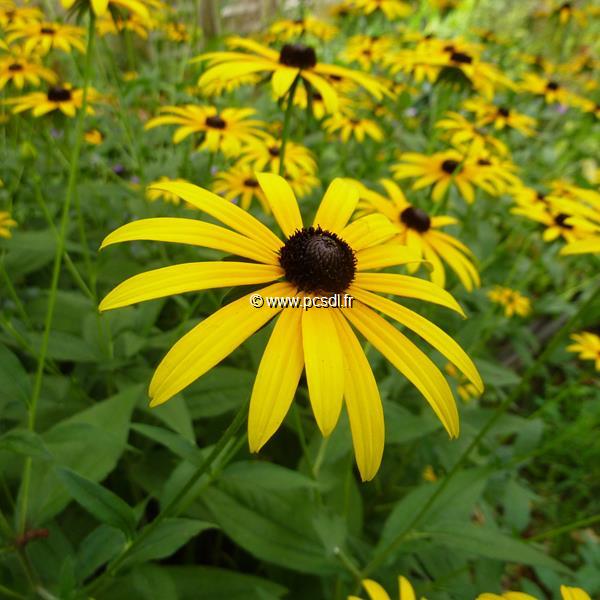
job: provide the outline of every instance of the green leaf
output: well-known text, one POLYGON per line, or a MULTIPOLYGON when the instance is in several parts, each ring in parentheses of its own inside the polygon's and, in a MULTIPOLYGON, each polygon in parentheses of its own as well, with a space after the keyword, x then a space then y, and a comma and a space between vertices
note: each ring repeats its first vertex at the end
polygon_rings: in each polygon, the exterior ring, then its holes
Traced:
POLYGON ((475 361, 481 376, 486 386, 501 387, 513 386, 519 384, 520 380, 519 376, 509 369, 506 368, 481 359, 475 361))
POLYGON ((134 512, 129 505, 118 496, 98 483, 91 481, 66 468, 58 468, 57 472, 60 479, 75 501, 102 523, 112 526, 122 531, 126 536, 131 537, 136 527, 136 520, 134 512))
POLYGON ((51 230, 37 231, 22 231, 16 230, 13 234, 11 239, 6 241, 5 243, 9 250, 5 259, 5 268, 10 274, 11 278, 16 279, 17 275, 21 277, 37 270, 49 263, 54 257, 56 246, 56 236, 51 230))
POLYGON ((424 411, 419 415, 415 415, 394 402, 384 402, 385 422, 385 436, 386 444, 401 443, 406 443, 424 436, 441 428, 440 423, 431 410, 424 411))
POLYGON ((570 572, 568 568, 539 549, 518 539, 509 536, 497 530, 462 521, 456 522, 451 521, 425 528, 435 542, 451 549, 474 554, 500 561, 533 566, 543 567, 562 572, 570 572))
MULTIPOLYGON (((170 518, 163 521, 130 553, 124 563, 130 565, 165 558, 174 553, 191 539, 203 531, 216 527, 211 523, 198 520, 179 518, 170 518)), ((151 524, 145 527, 141 532, 147 531, 151 524)))
POLYGON ((131 429, 158 443, 166 447, 177 456, 182 458, 199 467, 203 460, 203 456, 200 450, 193 444, 185 438, 178 434, 160 427, 139 423, 133 423, 131 429))
POLYGON ((34 432, 28 430, 18 429, 14 429, 0 437, 0 450, 4 450, 18 454, 47 461, 51 461, 53 458, 41 437, 34 432))
POLYGON ((107 525, 100 525, 89 534, 81 543, 77 555, 77 567, 76 571, 80 581, 84 580, 91 575, 103 565, 115 557, 123 548, 126 542, 126 538, 121 531, 107 525))
MULTIPOLYGON (((57 465, 69 468, 91 481, 101 481, 114 469, 120 456, 125 449, 128 435, 131 413, 136 402, 143 393, 143 386, 135 385, 118 394, 58 423, 41 436, 50 453, 55 457, 57 465)), ((60 484, 56 471, 40 461, 34 461, 29 494, 29 510, 28 521, 33 525, 41 525, 61 511, 67 505, 71 498, 65 487, 60 484)))
POLYGON ((146 411, 153 417, 161 421, 178 433, 191 442, 195 442, 195 438, 193 425, 189 410, 185 400, 181 396, 177 396, 166 403, 152 409, 146 405, 146 411))
POLYGON ((27 405, 31 396, 31 384, 27 374, 21 363, 15 354, 4 345, 0 345, 0 406, 13 402, 21 402, 27 405))

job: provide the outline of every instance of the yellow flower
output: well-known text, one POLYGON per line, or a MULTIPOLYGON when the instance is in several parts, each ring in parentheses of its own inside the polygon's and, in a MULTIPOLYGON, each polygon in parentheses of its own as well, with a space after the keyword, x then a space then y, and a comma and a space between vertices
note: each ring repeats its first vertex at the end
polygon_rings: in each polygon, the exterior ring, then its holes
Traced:
POLYGON ((351 37, 348 41, 344 50, 340 55, 341 59, 347 62, 357 62, 363 69, 367 70, 371 69, 374 64, 382 64, 387 54, 394 44, 393 38, 386 36, 374 36, 361 34, 351 37))
MULTIPOLYGON (((484 593, 479 595, 476 600, 537 600, 534 596, 520 592, 513 592, 509 591, 500 595, 489 593, 484 593)), ((560 589, 562 600, 591 600, 591 597, 583 589, 561 585, 560 589)))
POLYGON ((377 12, 382 12, 387 19, 393 20, 405 17, 412 13, 412 7, 408 4, 399 0, 351 0, 351 5, 355 11, 368 15, 377 12))
POLYGON ((6 29, 10 26, 42 21, 44 18, 44 14, 38 7, 17 7, 12 3, 0 8, 0 27, 6 29))
MULTIPOLYGON (((161 199, 167 202, 175 205, 179 205, 181 200, 177 194, 161 189, 156 189, 152 186, 168 183, 175 183, 179 184, 188 182, 186 180, 178 178, 173 179, 163 176, 152 182, 146 190, 146 199, 151 202, 161 199)), ((193 208, 190 204, 188 207, 193 208)))
POLYGON ((284 97, 298 77, 307 82, 321 94, 326 111, 334 114, 338 109, 338 95, 332 83, 332 79, 337 78, 347 79, 357 84, 379 99, 387 92, 386 88, 374 78, 369 75, 335 65, 319 63, 314 48, 301 44, 284 44, 280 52, 274 50, 249 39, 234 37, 227 40, 228 46, 243 49, 249 52, 212 52, 201 55, 195 60, 207 60, 210 66, 199 79, 198 84, 202 88, 216 81, 233 81, 251 74, 262 72, 272 72, 271 82, 273 91, 277 98, 284 97))
POLYGON ((575 333, 570 336, 575 343, 568 346, 567 351, 578 353, 580 359, 585 360, 590 360, 594 361, 596 370, 600 371, 600 336, 590 332, 583 332, 579 333, 575 333))
POLYGON ((437 476, 432 466, 428 465, 423 469, 422 473, 422 477, 425 481, 432 482, 437 481, 437 476))
POLYGON ((494 302, 503 306, 506 317, 511 317, 515 314, 524 317, 528 316, 531 311, 531 302, 529 298, 523 295, 518 291, 505 287, 497 286, 488 292, 488 298, 494 302))
POLYGON ((465 117, 459 113, 452 111, 446 113, 446 117, 438 121, 435 126, 448 132, 448 136, 450 143, 458 149, 468 154, 478 154, 484 150, 493 150, 500 155, 506 156, 509 151, 507 146, 500 140, 482 130, 479 125, 471 122, 465 117))
POLYGON ((11 217, 9 212, 4 211, 0 211, 0 237, 8 239, 11 235, 10 228, 15 227, 17 224, 11 217))
POLYGON ((171 22, 163 25, 162 29, 166 35, 169 40, 182 43, 190 41, 190 36, 185 23, 179 22, 171 22))
MULTIPOLYGON (((75 117, 77 111, 82 107, 83 97, 83 90, 74 88, 69 84, 64 84, 49 88, 47 92, 33 92, 24 96, 7 99, 3 102, 14 106, 13 113, 19 113, 31 110, 34 117, 38 117, 53 111, 58 110, 70 118, 75 117)), ((87 114, 94 114, 94 110, 90 103, 99 100, 100 96, 93 88, 88 88, 88 97, 87 114)))
MULTIPOLYGON (((239 161, 239 165, 250 165, 256 171, 269 171, 278 174, 280 167, 280 161, 281 141, 271 136, 264 136, 263 138, 250 141, 244 148, 239 161)), ((317 168, 316 160, 310 149, 289 140, 286 145, 284 172, 295 179, 305 173, 314 174, 317 168)))
POLYGON ((116 35, 124 31, 129 31, 136 34, 143 39, 147 39, 150 30, 156 28, 156 24, 151 20, 146 18, 142 18, 135 13, 131 13, 125 17, 119 17, 115 18, 111 15, 106 15, 98 19, 96 26, 97 30, 100 36, 112 35, 116 35))
MULTIPOLYGON (((367 579, 362 581, 363 587, 367 593, 370 600, 390 600, 390 597, 382 586, 373 580, 367 579)), ((398 578, 399 596, 399 600, 416 600, 416 595, 411 583, 407 578, 401 576, 398 578)), ((355 596, 349 596, 347 600, 362 600, 355 596)), ((425 600, 422 596, 420 600, 425 600)))
POLYGON ((84 138, 87 143, 91 145, 99 145, 103 142, 104 137, 100 130, 96 129, 92 129, 84 133, 84 138))
POLYGON ((23 88, 25 84, 30 84, 34 86, 41 86, 41 79, 49 83, 55 83, 58 79, 56 74, 50 69, 44 67, 32 57, 29 59, 18 55, 14 55, 4 56, 0 58, 0 91, 4 88, 9 81, 19 90, 23 88))
MULTIPOLYGON (((362 186, 360 192, 361 202, 360 206, 366 214, 375 212, 386 216, 394 225, 398 233, 398 241, 412 250, 418 259, 423 258, 430 263, 432 267, 429 273, 430 279, 436 284, 444 287, 447 280, 442 260, 448 263, 468 292, 480 285, 479 275, 472 261, 473 256, 470 250, 460 241, 439 229, 458 223, 455 218, 447 216, 430 216, 423 210, 410 204, 396 183, 386 178, 380 181, 387 193, 388 197, 362 186)), ((414 272, 418 269, 419 263, 407 265, 409 272, 414 272)))
POLYGON ((417 178, 411 189, 421 189, 433 185, 431 196, 434 201, 440 201, 446 193, 451 183, 457 187, 461 195, 469 204, 475 200, 474 184, 485 189, 490 192, 489 185, 481 181, 480 170, 474 162, 455 150, 449 150, 436 153, 430 156, 417 153, 404 153, 400 155, 400 162, 391 166, 394 178, 401 179, 413 177, 417 178))
POLYGON ((7 29, 8 33, 6 39, 9 44, 24 38, 23 49, 26 54, 34 52, 44 56, 53 49, 58 49, 70 54, 73 48, 81 52, 85 52, 85 33, 83 28, 75 26, 62 24, 57 22, 26 22, 13 24, 7 29))
POLYGON ((221 195, 226 199, 230 201, 238 200, 242 209, 248 210, 253 199, 257 199, 265 212, 270 212, 269 206, 256 178, 254 170, 247 166, 238 165, 231 168, 227 171, 217 173, 214 179, 213 190, 221 195))
POLYGON ((558 81, 552 78, 545 78, 533 73, 525 73, 519 85, 519 90, 536 95, 543 96, 547 104, 553 104, 557 103, 565 105, 573 105, 575 97, 575 95, 571 92, 558 81))
POLYGON ((102 16, 107 13, 108 9, 112 7, 123 9, 144 19, 148 19, 150 16, 149 8, 153 11, 160 10, 166 10, 166 5, 161 0, 61 0, 61 4, 65 9, 69 9, 74 6, 91 6, 91 8, 97 16, 102 16))
POLYGON ((346 113, 338 112, 327 118, 323 123, 323 127, 327 133, 332 134, 338 132, 340 137, 343 142, 347 142, 352 136, 361 144, 365 139, 365 135, 377 141, 382 141, 384 136, 383 132, 379 125, 373 120, 365 118, 360 118, 351 113, 346 113))
POLYGON ((163 404, 225 358, 258 329, 280 313, 262 359, 251 396, 248 429, 250 450, 256 453, 279 428, 291 404, 304 368, 310 400, 319 429, 327 437, 335 427, 345 398, 358 467, 364 481, 373 478, 379 468, 384 446, 383 414, 377 383, 352 326, 357 330, 421 391, 453 438, 459 434, 458 412, 446 379, 429 358, 376 311, 380 311, 416 332, 456 365, 480 390, 484 386, 473 362, 450 336, 415 312, 375 292, 430 301, 463 312, 451 295, 434 284, 414 277, 368 271, 407 262, 410 252, 396 243, 387 243, 396 233, 385 218, 373 214, 348 224, 358 202, 358 190, 349 180, 335 179, 327 190, 310 227, 304 226, 294 193, 284 179, 274 174, 258 173, 256 177, 283 235, 283 240, 247 212, 215 194, 191 184, 169 183, 153 185, 153 189, 174 193, 230 228, 188 219, 144 219, 119 228, 105 239, 101 247, 124 241, 147 240, 186 243, 242 256, 245 262, 223 261, 191 263, 169 266, 132 277, 111 290, 99 307, 103 311, 175 294, 221 287, 268 284, 265 288, 234 301, 210 315, 175 344, 159 365, 150 384, 151 407, 163 404), (302 310, 302 304, 332 293, 353 299, 352 306, 302 310), (284 304, 288 298, 299 303, 300 309, 284 304))
POLYGON ((467 99, 463 104, 464 108, 470 112, 474 112, 478 126, 493 125, 496 130, 502 130, 506 128, 511 128, 517 130, 525 136, 531 136, 535 134, 536 119, 517 111, 511 107, 504 105, 496 105, 481 98, 467 99))
POLYGON ((458 380, 457 391, 461 399, 466 403, 481 396, 480 391, 473 384, 466 380, 450 362, 445 365, 445 370, 448 375, 458 380))
POLYGON ((567 244, 561 249, 560 254, 563 255, 588 254, 600 254, 600 235, 596 236, 592 236, 576 241, 567 244))
POLYGON ((232 157, 239 156, 244 146, 263 138, 268 135, 259 128, 266 126, 264 122, 248 118, 256 113, 253 109, 226 108, 219 112, 216 107, 187 104, 183 106, 166 106, 160 109, 161 115, 150 120, 145 126, 146 130, 165 125, 179 125, 173 136, 173 143, 177 144, 195 133, 202 133, 205 137, 204 141, 199 145, 198 149, 213 152, 221 152, 227 156, 232 157))
POLYGON ((288 19, 280 20, 273 23, 270 27, 268 31, 272 38, 284 42, 300 38, 306 34, 310 34, 319 39, 325 41, 329 41, 335 37, 339 31, 337 27, 333 26, 310 15, 303 18, 294 20, 288 19))

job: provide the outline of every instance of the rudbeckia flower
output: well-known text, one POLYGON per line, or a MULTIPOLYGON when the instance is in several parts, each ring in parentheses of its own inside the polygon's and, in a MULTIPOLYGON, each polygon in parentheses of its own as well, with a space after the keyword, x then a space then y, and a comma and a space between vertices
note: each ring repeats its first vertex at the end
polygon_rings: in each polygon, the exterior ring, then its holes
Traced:
POLYGON ((0 237, 7 239, 11 237, 10 228, 16 227, 17 223, 11 217, 10 213, 6 211, 0 211, 0 237))
POLYGON ((551 104, 556 103, 569 106, 573 104, 574 94, 570 91, 561 83, 555 79, 551 78, 545 78, 533 73, 525 73, 518 87, 521 91, 544 97, 546 103, 551 104))
POLYGON ((23 23, 16 23, 7 29, 7 42, 10 44, 23 38, 23 51, 27 54, 34 52, 41 55, 45 55, 53 49, 61 50, 67 53, 71 52, 73 48, 81 52, 85 52, 85 32, 83 28, 56 22, 25 22, 23 23))
POLYGON ((323 128, 327 133, 332 134, 338 132, 342 142, 346 142, 352 137, 361 143, 365 140, 365 137, 369 137, 376 141, 382 141, 384 137, 383 131, 375 121, 367 118, 360 118, 351 112, 345 113, 339 112, 332 115, 325 120, 323 124, 323 128))
POLYGON ((354 10, 363 14, 368 15, 378 12, 383 13, 387 19, 392 20, 408 16, 412 11, 412 7, 408 4, 399 0, 351 0, 351 4, 354 10))
POLYGON ((575 333, 570 336, 575 343, 568 346, 567 350, 571 352, 578 353, 579 358, 583 360, 590 360, 594 361, 596 371, 600 371, 600 336, 590 332, 582 332, 580 333, 575 333))
POLYGON ((265 212, 270 212, 269 206, 257 179, 256 178, 254 169, 248 166, 239 165, 231 168, 227 171, 220 172, 215 175, 213 185, 213 190, 229 201, 237 201, 243 210, 249 209, 253 199, 258 200, 265 212))
POLYGON ((400 155, 400 162, 391 166, 393 175, 396 179, 417 178, 411 189, 421 189, 433 185, 431 196, 434 201, 440 201, 446 193, 451 183, 455 184, 465 201, 471 203, 475 200, 474 184, 484 188, 489 192, 489 186, 479 180, 479 171, 474 162, 455 150, 450 150, 429 155, 414 153, 404 153, 400 155))
POLYGON ((264 72, 272 72, 271 85, 276 98, 284 97, 298 77, 316 89, 322 96, 324 105, 329 113, 335 113, 338 109, 338 98, 337 93, 331 82, 332 78, 344 78, 357 84, 379 99, 388 92, 384 86, 371 76, 343 67, 318 62, 316 52, 313 47, 302 44, 285 44, 279 52, 251 40, 237 37, 227 39, 228 46, 242 49, 248 52, 212 52, 201 55, 195 60, 207 60, 210 66, 197 82, 200 87, 211 84, 216 80, 231 81, 250 74, 264 72))
POLYGON ((510 288, 500 286, 496 286, 488 292, 488 298, 494 302, 504 307, 504 313, 506 317, 511 317, 516 314, 522 317, 528 316, 531 311, 531 303, 530 299, 519 292, 510 288))
MULTIPOLYGON (((366 579, 361 582, 370 600, 390 600, 390 597, 382 586, 373 580, 369 579, 366 579)), ((399 600, 416 600, 416 595, 413 586, 407 578, 400 576, 398 580, 399 596, 399 600)), ((349 596, 347 600, 361 600, 358 596, 349 596)), ((422 596, 420 600, 426 600, 422 596)))
POLYGON ((446 113, 445 118, 439 120, 435 126, 448 132, 448 138, 451 145, 468 154, 477 154, 484 150, 492 150, 500 155, 507 155, 509 152, 508 147, 500 140, 482 130, 480 125, 473 123, 459 113, 452 111, 446 113))
POLYGON ((600 235, 597 236, 592 236, 566 244, 560 251, 560 255, 590 254, 600 254, 600 235))
POLYGON ((100 36, 113 35, 117 35, 125 31, 129 31, 135 34, 142 39, 148 39, 149 31, 154 29, 158 26, 152 20, 140 17, 133 12, 125 17, 118 17, 114 18, 111 14, 100 18, 96 23, 96 28, 100 36))
POLYGON ((340 55, 341 59, 348 63, 357 62, 364 70, 370 70, 374 64, 381 64, 385 62, 386 55, 394 45, 394 40, 388 36, 374 36, 362 34, 350 37, 345 48, 340 55))
POLYGON ((15 3, 9 3, 5 6, 0 7, 0 27, 6 29, 12 25, 19 25, 27 23, 38 22, 42 21, 44 18, 44 14, 38 7, 18 7, 13 4, 15 3))
POLYGON ((273 23, 268 29, 268 33, 273 39, 285 42, 303 37, 306 33, 324 41, 329 41, 335 37, 340 29, 319 19, 309 15, 304 18, 300 18, 295 20, 287 19, 279 20, 273 23))
POLYGON ((58 78, 54 71, 43 66, 33 58, 27 58, 24 56, 18 54, 14 55, 4 56, 0 58, 0 91, 4 88, 8 82, 12 83, 17 89, 22 89, 26 83, 34 86, 39 86, 44 79, 47 83, 52 83, 56 82, 58 78))
POLYGON ((172 138, 173 143, 177 144, 193 134, 198 133, 204 134, 204 139, 197 149, 213 152, 221 152, 225 155, 231 157, 239 156, 244 146, 263 138, 267 135, 261 128, 267 126, 264 122, 250 118, 257 111, 250 109, 226 108, 219 112, 215 106, 202 106, 189 104, 182 106, 163 106, 159 111, 162 115, 150 119, 145 126, 147 130, 164 125, 179 125, 172 138))
MULTIPOLYGON (((249 165, 256 171, 269 171, 278 174, 280 167, 281 141, 269 135, 266 135, 260 139, 249 141, 242 151, 242 155, 239 160, 239 165, 249 165)), ((317 167, 316 159, 310 150, 304 146, 288 140, 286 144, 286 151, 284 161, 284 172, 293 178, 297 178, 305 173, 313 175, 316 171, 317 167)))
MULTIPOLYGON (((439 229, 458 222, 455 218, 448 216, 430 216, 426 211, 410 204, 396 183, 388 179, 384 179, 379 182, 386 190, 388 197, 361 186, 360 191, 361 202, 358 206, 367 214, 375 212, 386 216, 394 225, 397 230, 399 243, 409 247, 417 256, 422 257, 433 266, 429 274, 434 283, 444 288, 446 281, 446 275, 442 260, 448 264, 468 291, 480 285, 480 278, 474 265, 472 252, 461 242, 439 229)), ((419 264, 408 264, 408 272, 415 272, 419 264)))
MULTIPOLYGON (((508 591, 500 595, 489 593, 484 593, 479 595, 476 600, 539 600, 531 595, 525 593, 508 591)), ((591 596, 581 588, 569 587, 561 585, 560 589, 562 600, 591 600, 591 596)))
POLYGON ((209 370, 269 321, 279 315, 257 372, 250 403, 248 429, 250 451, 259 451, 280 426, 292 402, 303 369, 306 375, 310 400, 319 429, 326 437, 335 428, 345 398, 358 467, 364 481, 373 478, 379 468, 384 444, 383 414, 377 383, 353 328, 357 330, 421 391, 452 438, 458 435, 459 425, 457 409, 447 381, 432 361, 395 327, 375 311, 379 311, 417 333, 459 368, 480 390, 483 384, 474 364, 455 341, 427 319, 376 292, 432 302, 462 312, 450 293, 427 281, 404 275, 368 271, 415 260, 411 252, 398 244, 387 242, 397 233, 386 218, 374 214, 347 224, 359 201, 356 186, 345 179, 335 179, 328 188, 311 225, 304 226, 294 194, 284 178, 264 173, 255 175, 284 237, 280 238, 250 214, 217 195, 190 184, 164 183, 152 187, 174 193, 228 227, 198 221, 166 218, 140 220, 121 227, 106 238, 101 247, 124 241, 147 240, 185 243, 238 255, 245 260, 186 263, 146 272, 124 281, 106 296, 99 307, 103 311, 180 293, 241 285, 267 285, 256 292, 227 304, 191 330, 172 347, 156 370, 149 387, 151 406, 161 405, 209 370), (321 295, 346 294, 353 298, 352 306, 302 310, 302 306, 321 295))
POLYGON ((93 130, 85 131, 84 138, 87 143, 91 145, 99 145, 104 141, 104 137, 101 131, 97 129, 91 129, 93 130))
POLYGON ((166 6, 162 1, 158 0, 61 0, 61 4, 65 9, 69 9, 75 6, 76 8, 88 6, 92 9, 97 16, 103 16, 111 8, 124 9, 142 18, 146 19, 150 17, 150 11, 165 10, 166 6))
POLYGON ((506 105, 497 105, 490 103, 483 99, 474 98, 465 100, 463 105, 466 110, 475 114, 476 122, 479 127, 488 125, 492 125, 496 130, 503 130, 507 128, 515 129, 526 136, 531 136, 535 134, 536 119, 522 113, 506 105))
MULTIPOLYGON (((5 104, 14 105, 12 111, 14 114, 31 110, 34 117, 39 117, 53 111, 58 110, 70 118, 75 117, 77 111, 82 107, 83 99, 83 89, 74 88, 69 84, 64 84, 50 87, 47 92, 35 92, 22 96, 8 99, 4 101, 5 104)), ((87 99, 87 114, 94 114, 94 110, 91 103, 100 99, 99 94, 92 88, 88 88, 87 99)))

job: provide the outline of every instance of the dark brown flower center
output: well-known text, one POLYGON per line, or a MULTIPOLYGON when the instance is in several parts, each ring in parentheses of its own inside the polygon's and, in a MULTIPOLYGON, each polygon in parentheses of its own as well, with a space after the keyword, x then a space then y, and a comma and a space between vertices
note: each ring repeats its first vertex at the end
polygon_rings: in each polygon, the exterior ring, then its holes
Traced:
POLYGON ((56 30, 54 28, 50 27, 43 27, 40 29, 40 33, 47 35, 54 35, 56 34, 56 30))
POLYGON ((443 161, 441 168, 444 172, 451 175, 452 174, 456 171, 460 163, 457 161, 452 159, 448 159, 443 161))
POLYGON ((257 188, 259 185, 257 180, 253 178, 247 178, 249 179, 245 179, 243 183, 245 187, 257 188))
POLYGON ((546 86, 546 89, 551 91, 555 91, 559 89, 560 88, 560 84, 554 81, 549 81, 546 86))
POLYGON ((286 279, 301 291, 312 293, 340 293, 345 291, 353 281, 356 270, 356 258, 354 252, 349 245, 334 233, 318 228, 311 227, 298 230, 289 237, 280 252, 280 265, 284 269, 286 279))
POLYGON ((205 125, 210 128, 222 130, 226 128, 226 121, 218 115, 213 115, 205 118, 205 125))
POLYGON ((70 90, 65 88, 59 87, 51 87, 47 93, 47 99, 52 102, 66 102, 72 100, 72 94, 70 90))
POLYGON ((486 159, 478 159, 477 164, 481 166, 489 166, 492 164, 490 160, 486 159))
POLYGON ((510 109, 505 107, 500 107, 498 110, 498 114, 503 117, 508 117, 510 113, 510 109))
POLYGON ((567 224, 565 221, 570 218, 570 215, 564 214, 565 213, 560 213, 554 217, 554 221, 556 225, 564 229, 568 229, 569 230, 573 229, 573 225, 567 224))
POLYGON ((423 233, 429 230, 431 226, 431 219, 427 213, 420 208, 409 206, 400 213, 400 220, 408 227, 419 232, 423 233))
POLYGON ((456 63, 463 64, 471 64, 473 61, 472 57, 465 53, 461 52, 452 52, 451 57, 450 55, 450 60, 456 63))
POLYGON ((8 66, 8 70, 12 72, 19 72, 24 70, 24 66, 18 63, 13 63, 8 66))
POLYGON ((280 153, 280 148, 275 146, 270 146, 268 149, 269 154, 274 158, 279 157, 280 153))
POLYGON ((280 51, 279 62, 284 65, 301 69, 309 69, 315 67, 317 63, 317 59, 315 51, 312 47, 301 44, 285 44, 280 51))

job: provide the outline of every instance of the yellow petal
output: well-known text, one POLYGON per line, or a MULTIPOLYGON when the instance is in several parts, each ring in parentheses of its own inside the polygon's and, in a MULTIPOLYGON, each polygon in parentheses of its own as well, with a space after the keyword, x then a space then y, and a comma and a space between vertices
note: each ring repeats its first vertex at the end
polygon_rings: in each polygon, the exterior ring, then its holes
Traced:
MULTIPOLYGON (((156 369, 149 388, 152 407, 164 403, 225 358, 251 335, 278 313, 282 309, 269 307, 255 308, 249 303, 253 294, 249 294, 227 305, 205 319, 179 340, 170 350, 156 369)), ((293 287, 285 283, 276 283, 258 292, 264 297, 288 296, 294 293, 293 287)))
POLYGON ((382 586, 373 580, 366 579, 361 582, 366 592, 368 593, 370 600, 390 600, 389 596, 382 586))
POLYGON ((363 481, 369 481, 375 476, 379 468, 383 455, 385 432, 383 411, 377 384, 368 361, 358 340, 340 311, 332 311, 340 343, 344 349, 344 397, 350 423, 354 449, 357 465, 363 481))
POLYGON ((297 201, 291 188, 285 179, 276 174, 266 173, 257 173, 256 177, 266 197, 274 216, 283 232, 284 236, 289 237, 297 231, 302 229, 303 225, 297 201))
POLYGON ((441 305, 451 309, 465 316, 461 308, 451 294, 433 283, 415 277, 388 273, 357 273, 354 280, 354 285, 367 290, 376 292, 387 293, 404 297, 416 298, 441 305))
POLYGON ((297 68, 287 68, 282 66, 275 70, 271 81, 273 90, 277 99, 287 94, 292 84, 298 75, 299 71, 297 68))
POLYGON ((400 576, 398 580, 399 586, 399 600, 416 600, 416 596, 413 588, 411 584, 407 578, 400 576))
POLYGON ((117 286, 104 298, 99 307, 100 311, 110 310, 144 301, 182 293, 220 287, 265 283, 283 276, 283 270, 279 266, 247 263, 243 262, 217 262, 187 263, 175 265, 153 270, 133 276, 117 286))
POLYGON ((569 587, 561 585, 560 589, 563 600, 591 600, 591 597, 583 589, 579 588, 569 587))
POLYGON ((382 244, 361 250, 357 254, 357 270, 362 271, 387 267, 391 266, 422 262, 420 255, 403 245, 392 242, 393 243, 382 244))
POLYGON ((301 324, 302 310, 290 308, 283 311, 276 323, 260 363, 253 389, 250 404, 248 422, 248 439, 251 452, 258 452, 277 430, 285 417, 293 399, 304 365, 301 324))
POLYGON ((317 91, 321 95, 324 107, 327 113, 333 114, 337 112, 339 108, 339 99, 334 87, 329 84, 325 79, 315 74, 313 74, 307 71, 303 71, 302 74, 303 78, 307 80, 317 91))
POLYGON ((283 244, 268 228, 250 214, 215 194, 190 183, 178 182, 157 182, 149 186, 149 190, 160 190, 172 193, 179 197, 240 233, 256 241, 271 251, 277 253, 283 244))
POLYGON ((417 313, 401 305, 381 296, 358 289, 354 285, 347 291, 358 300, 389 316, 416 333, 430 344, 452 363, 470 380, 480 393, 484 390, 484 385, 480 375, 475 365, 460 345, 441 329, 431 322, 417 313))
POLYGON ((447 382, 435 364, 416 346, 387 321, 363 304, 355 302, 352 308, 343 313, 361 333, 369 341, 410 381, 415 385, 427 400, 451 437, 457 437, 459 432, 459 423, 458 414, 455 402, 447 382))
POLYGON ((340 233, 347 224, 357 205, 359 196, 356 184, 351 179, 336 178, 330 184, 321 202, 313 223, 314 227, 319 226, 324 229, 334 233, 340 233))
POLYGON ((311 405, 319 428, 324 436, 328 436, 336 425, 341 409, 344 389, 343 356, 335 325, 330 310, 325 308, 304 311, 302 317, 302 334, 306 375, 311 405))
POLYGON ((358 219, 344 228, 340 233, 340 237, 346 241, 353 249, 356 252, 362 249, 377 245, 389 240, 398 234, 398 229, 390 221, 387 217, 377 214, 373 214, 358 219))
POLYGON ((92 0, 92 5, 94 12, 97 16, 100 16, 104 15, 108 7, 109 1, 110 0, 92 0))
POLYGON ((209 248, 240 256, 263 263, 274 265, 278 264, 278 258, 276 254, 257 245, 255 241, 244 236, 216 225, 191 219, 189 218, 157 218, 143 219, 129 223, 115 230, 104 239, 101 245, 101 249, 113 244, 127 241, 142 240, 189 244, 202 247, 209 248))

